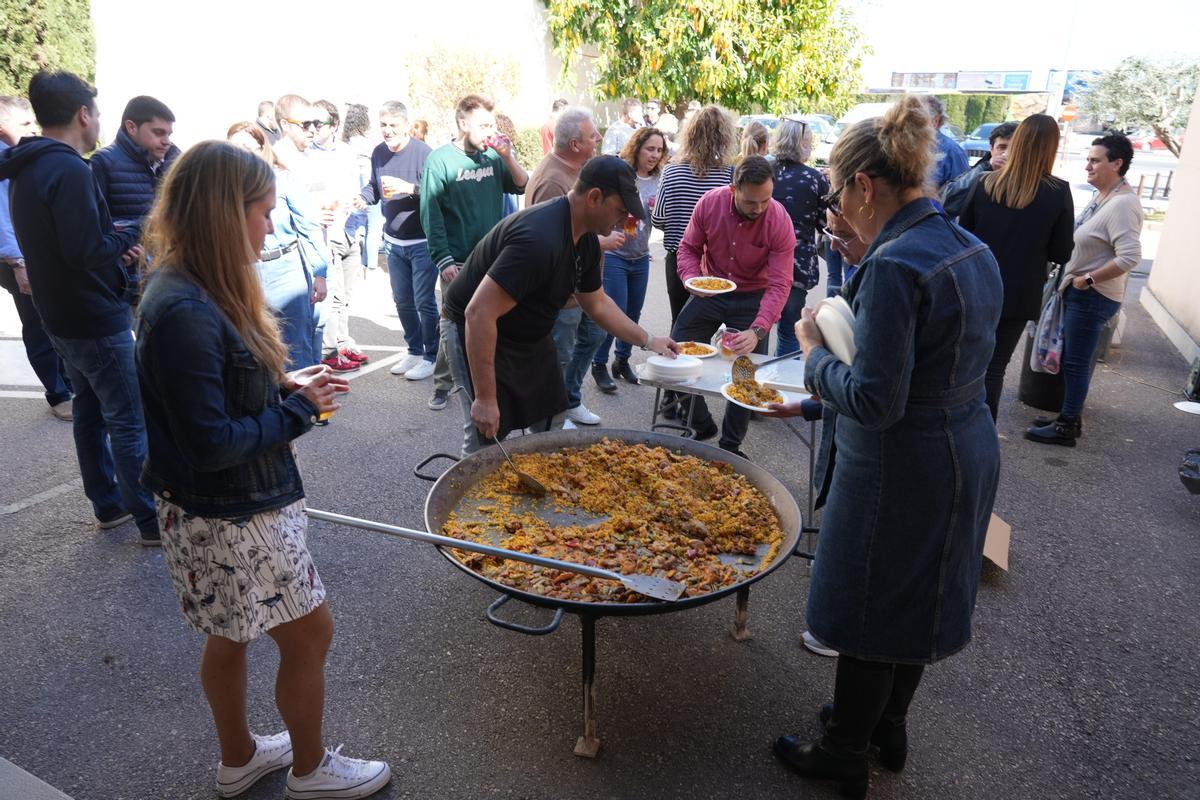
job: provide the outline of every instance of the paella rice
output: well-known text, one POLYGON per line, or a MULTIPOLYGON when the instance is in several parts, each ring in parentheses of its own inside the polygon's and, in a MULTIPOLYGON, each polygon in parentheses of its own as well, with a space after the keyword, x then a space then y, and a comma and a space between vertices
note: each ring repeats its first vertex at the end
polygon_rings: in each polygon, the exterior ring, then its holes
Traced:
MULTIPOLYGON (((767 499, 748 479, 723 462, 711 462, 664 448, 607 439, 585 448, 572 448, 550 453, 512 454, 517 465, 549 487, 552 494, 537 502, 524 495, 514 472, 506 467, 496 470, 471 489, 441 529, 444 535, 629 574, 651 575, 685 583, 684 597, 699 596, 737 583, 765 569, 776 557, 784 537, 779 522, 767 499), (586 515, 588 520, 556 524, 544 518, 537 510, 586 515), (529 502, 540 504, 530 511, 529 502)), ((617 582, 456 550, 454 556, 475 572, 511 587, 551 598, 589 602, 645 602, 645 598, 617 582)))
POLYGON ((691 287, 708 291, 724 291, 733 288, 734 284, 730 281, 726 279, 714 277, 699 277, 688 280, 687 284, 691 287))
POLYGON ((679 354, 684 355, 701 357, 711 355, 716 352, 716 348, 710 345, 697 342, 683 342, 679 344, 679 354))
POLYGON ((784 396, 776 390, 765 386, 754 380, 748 381, 736 381, 730 384, 727 391, 730 397, 744 404, 762 408, 766 408, 769 403, 784 403, 784 396))

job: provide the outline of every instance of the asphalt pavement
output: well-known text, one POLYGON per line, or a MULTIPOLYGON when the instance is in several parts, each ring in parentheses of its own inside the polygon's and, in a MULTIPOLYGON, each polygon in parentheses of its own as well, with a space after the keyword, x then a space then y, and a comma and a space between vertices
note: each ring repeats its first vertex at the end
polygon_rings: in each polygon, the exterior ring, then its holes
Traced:
MULTIPOLYGON (((1014 359, 999 418, 1004 466, 996 512, 1013 526, 1010 572, 985 565, 972 644, 963 652, 931 668, 912 707, 908 768, 898 775, 872 767, 873 798, 1194 798, 1200 795, 1200 644, 1196 620, 1200 618, 1200 498, 1187 495, 1174 474, 1186 447, 1200 445, 1200 419, 1171 408, 1188 368, 1136 302, 1130 301, 1124 343, 1097 372, 1078 448, 1052 448, 1025 442, 1020 433, 1035 412, 1016 400, 1018 361, 1014 359)), ((782 732, 818 733, 817 708, 830 699, 834 661, 809 654, 800 644, 808 579, 805 564, 794 558, 750 593, 750 642, 732 639, 733 599, 658 617, 601 619, 597 626, 599 757, 589 761, 571 753, 581 727, 580 624, 569 615, 555 634, 532 638, 493 627, 482 614, 496 594, 451 566, 431 547, 314 523, 308 537, 338 626, 327 670, 326 741, 353 756, 388 759, 396 777, 380 798, 508 798, 528 800, 834 797, 831 785, 800 780, 774 761, 769 743, 782 732)), ((143 550, 132 525, 99 533, 77 481, 70 426, 56 421, 20 381, 0 375, 4 427, 0 477, 0 755, 78 800, 211 799, 218 751, 196 674, 201 637, 185 627, 158 550, 143 550)), ((418 527, 429 485, 413 478, 412 467, 431 452, 457 452, 461 417, 455 405, 436 413, 425 406, 432 384, 390 376, 384 367, 353 381, 353 391, 331 424, 297 443, 310 506, 418 527)), ((753 422, 744 449, 801 498, 807 460, 795 438, 777 420, 753 422)), ((600 394, 588 378, 584 402, 611 426, 645 429, 653 390, 623 385, 615 396, 600 394)), ((251 646, 250 715, 255 731, 282 728, 271 698, 276 649, 267 639, 251 646)), ((353 334, 364 344, 397 349, 404 343, 386 309, 386 282, 375 276, 364 301, 380 313, 353 321, 353 334)), ((658 251, 644 321, 665 333, 668 314, 658 251)), ((277 773, 244 795, 252 800, 282 797, 284 776, 277 773)), ((513 619, 545 622, 545 611, 512 608, 513 619)), ((395 349, 372 351, 376 361, 397 357, 395 349)))

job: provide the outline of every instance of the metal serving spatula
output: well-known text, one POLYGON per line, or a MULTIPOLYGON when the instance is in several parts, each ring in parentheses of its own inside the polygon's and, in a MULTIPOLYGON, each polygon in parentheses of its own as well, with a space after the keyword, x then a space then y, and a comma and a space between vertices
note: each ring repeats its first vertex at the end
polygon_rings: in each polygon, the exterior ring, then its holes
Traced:
POLYGON ((731 368, 733 382, 738 383, 755 381, 755 376, 757 369, 777 362, 794 358, 803 352, 798 350, 794 352, 772 358, 756 364, 747 355, 740 355, 734 361, 731 368))

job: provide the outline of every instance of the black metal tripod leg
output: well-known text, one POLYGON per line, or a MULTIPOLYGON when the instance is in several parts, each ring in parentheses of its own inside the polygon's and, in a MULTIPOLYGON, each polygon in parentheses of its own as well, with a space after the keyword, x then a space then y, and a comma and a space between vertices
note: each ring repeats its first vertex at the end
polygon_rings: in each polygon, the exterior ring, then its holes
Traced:
POLYGON ((596 757, 600 746, 600 741, 596 735, 597 727, 595 716, 595 617, 586 614, 581 616, 583 644, 583 705, 584 727, 583 735, 578 739, 573 752, 578 756, 592 758, 596 757))

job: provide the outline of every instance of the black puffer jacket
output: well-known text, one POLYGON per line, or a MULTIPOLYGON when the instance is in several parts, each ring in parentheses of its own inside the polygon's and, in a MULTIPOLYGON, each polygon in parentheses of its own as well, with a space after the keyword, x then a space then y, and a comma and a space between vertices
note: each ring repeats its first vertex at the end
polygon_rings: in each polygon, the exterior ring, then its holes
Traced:
POLYGON ((149 153, 132 139, 122 126, 113 143, 95 153, 89 160, 97 183, 106 201, 113 219, 126 221, 141 220, 149 211, 153 203, 158 184, 180 152, 179 148, 172 145, 156 173, 152 168, 149 153))

